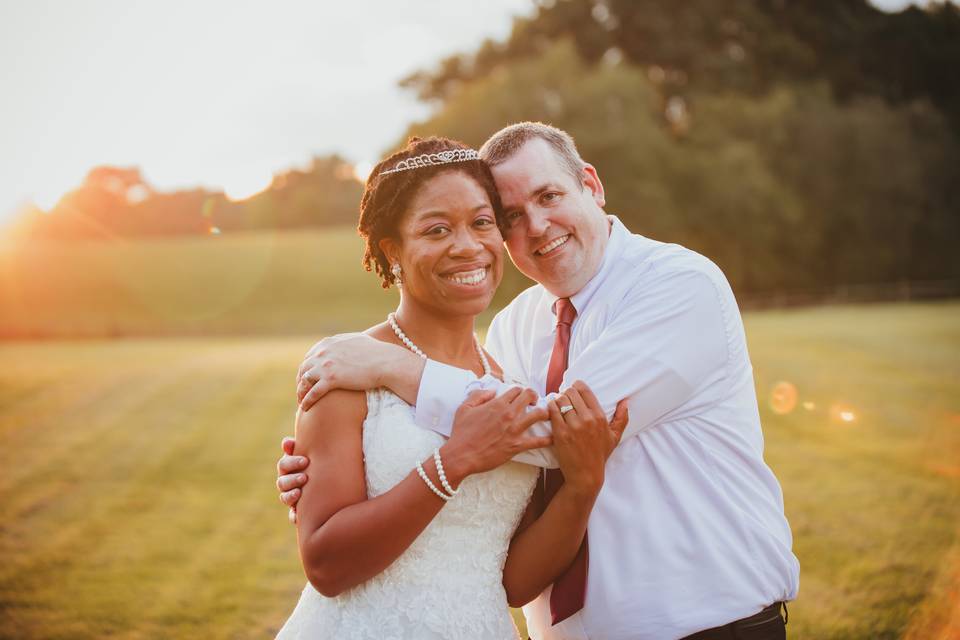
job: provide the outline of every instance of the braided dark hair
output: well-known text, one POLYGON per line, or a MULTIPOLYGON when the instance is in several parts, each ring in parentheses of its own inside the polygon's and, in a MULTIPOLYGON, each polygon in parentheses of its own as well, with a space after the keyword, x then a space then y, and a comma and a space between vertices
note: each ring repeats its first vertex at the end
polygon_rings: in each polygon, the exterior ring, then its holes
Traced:
POLYGON ((451 139, 440 137, 419 138, 411 136, 405 148, 394 153, 377 164, 368 177, 360 205, 360 216, 358 231, 365 241, 363 265, 367 271, 375 271, 380 276, 383 288, 388 288, 394 281, 389 261, 379 245, 382 238, 399 238, 398 229, 408 205, 421 186, 437 175, 448 172, 460 172, 474 179, 487 193, 494 211, 498 225, 503 229, 503 215, 501 201, 489 168, 483 160, 471 160, 440 165, 423 167, 381 175, 383 171, 392 169, 404 159, 421 155, 460 149, 470 149, 466 145, 451 139))

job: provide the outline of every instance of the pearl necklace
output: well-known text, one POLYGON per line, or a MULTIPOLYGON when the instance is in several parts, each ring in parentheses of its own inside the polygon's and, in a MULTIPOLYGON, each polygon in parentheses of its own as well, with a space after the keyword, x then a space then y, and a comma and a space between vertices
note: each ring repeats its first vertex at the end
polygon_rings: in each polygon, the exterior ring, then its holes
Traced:
MULTIPOLYGON (((401 329, 395 319, 395 314, 391 312, 387 317, 388 322, 399 339, 412 351, 423 359, 427 359, 427 355, 415 344, 411 341, 401 329)), ((491 367, 487 358, 474 333, 474 345, 480 359, 483 369, 485 375, 492 375, 491 367)))

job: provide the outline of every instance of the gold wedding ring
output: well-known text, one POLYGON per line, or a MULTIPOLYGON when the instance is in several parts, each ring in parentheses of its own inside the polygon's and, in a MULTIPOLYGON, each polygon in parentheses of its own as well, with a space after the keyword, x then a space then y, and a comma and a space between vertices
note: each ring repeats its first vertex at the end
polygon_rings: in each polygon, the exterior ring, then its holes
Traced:
POLYGON ((570 411, 574 410, 574 407, 571 405, 566 405, 559 407, 560 414, 562 415, 570 411))

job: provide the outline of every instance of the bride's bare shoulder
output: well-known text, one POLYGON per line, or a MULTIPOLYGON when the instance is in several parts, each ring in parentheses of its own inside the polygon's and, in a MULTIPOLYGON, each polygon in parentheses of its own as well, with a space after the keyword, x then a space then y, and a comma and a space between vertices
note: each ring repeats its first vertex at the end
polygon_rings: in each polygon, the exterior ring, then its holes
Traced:
POLYGON ((381 341, 400 345, 400 342, 392 328, 388 322, 384 321, 367 329, 367 330, 363 332, 366 335, 381 341))
MULTIPOLYGON (((306 411, 298 411, 296 425, 296 437, 299 443, 302 435, 312 438, 319 436, 325 439, 343 434, 355 434, 360 432, 362 424, 367 415, 366 392, 337 389, 328 392, 306 411)), ((397 343, 396 337, 388 323, 384 322, 366 329, 363 333, 378 340, 397 343)))
POLYGON ((298 410, 295 431, 295 436, 299 444, 302 438, 313 439, 319 437, 326 439, 346 434, 359 433, 367 412, 366 392, 338 389, 333 389, 323 396, 306 411, 298 410))

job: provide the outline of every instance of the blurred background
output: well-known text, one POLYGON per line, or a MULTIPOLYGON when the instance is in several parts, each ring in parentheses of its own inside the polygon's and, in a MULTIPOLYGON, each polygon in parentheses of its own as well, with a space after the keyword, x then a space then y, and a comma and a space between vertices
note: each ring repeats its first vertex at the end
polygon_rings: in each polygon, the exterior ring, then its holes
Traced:
MULTIPOLYGON (((960 638, 960 121, 960 7, 950 2, 783 0, 521 0, 323 3, 51 1, 4 0, 0 5, 0 378, 0 638, 241 638, 272 636, 292 609, 303 583, 294 536, 273 487, 280 437, 292 433, 295 367, 316 338, 377 323, 397 302, 360 264, 362 246, 355 229, 362 184, 374 162, 412 135, 446 134, 478 147, 495 130, 517 120, 544 120, 569 131, 606 186, 608 207, 635 232, 694 248, 721 265, 743 306, 766 438, 766 459, 780 479, 801 565, 801 589, 787 625, 792 638, 960 638)), ((530 282, 511 270, 483 322, 530 282)))

